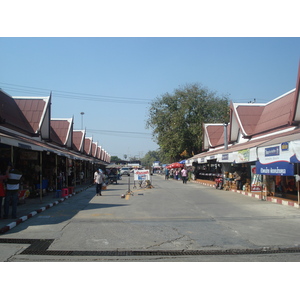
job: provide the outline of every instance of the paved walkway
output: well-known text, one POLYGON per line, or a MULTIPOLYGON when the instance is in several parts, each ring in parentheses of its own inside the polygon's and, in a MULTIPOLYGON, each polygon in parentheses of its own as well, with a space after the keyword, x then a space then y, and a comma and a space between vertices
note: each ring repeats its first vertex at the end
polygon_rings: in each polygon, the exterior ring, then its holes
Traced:
MULTIPOLYGON (((41 199, 39 197, 30 199, 30 198, 25 199, 25 203, 19 203, 17 207, 17 219, 0 219, 0 234, 2 234, 13 228, 19 224, 25 221, 35 215, 60 203, 72 196, 81 192, 92 186, 91 184, 87 185, 88 184, 84 185, 78 186, 74 188, 73 194, 66 195, 62 197, 55 198, 55 193, 49 193, 41 199)), ((2 215, 3 211, 4 207, 2 207, 2 215)), ((10 214, 11 212, 11 206, 10 208, 10 214)))
MULTIPOLYGON (((3 234, 12 228, 25 221, 33 216, 62 202, 68 198, 72 196, 72 195, 60 198, 55 198, 53 192, 43 197, 42 201, 38 198, 30 199, 26 199, 25 203, 18 205, 17 212, 17 219, 0 219, 0 235, 3 234)), ((262 192, 248 192, 231 189, 231 190, 227 192, 234 192, 239 193, 243 195, 253 197, 274 203, 295 207, 295 208, 299 208, 298 201, 295 201, 283 198, 277 197, 263 197, 262 192)), ((198 180, 189 182, 196 184, 200 184, 209 186, 214 187, 214 182, 206 180, 198 180)), ((90 187, 91 187, 91 184, 87 185, 77 186, 74 190, 74 194, 80 193, 90 187)))

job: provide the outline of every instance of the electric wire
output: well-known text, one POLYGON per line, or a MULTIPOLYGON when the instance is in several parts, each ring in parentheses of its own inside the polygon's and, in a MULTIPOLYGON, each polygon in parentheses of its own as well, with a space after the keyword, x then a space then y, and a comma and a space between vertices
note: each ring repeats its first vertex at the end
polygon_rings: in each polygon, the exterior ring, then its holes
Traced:
POLYGON ((4 91, 15 92, 26 93, 30 93, 34 95, 41 95, 41 93, 45 93, 49 94, 52 93, 52 95, 56 97, 75 100, 84 101, 109 102, 119 103, 134 104, 149 104, 152 100, 152 99, 125 97, 110 96, 93 94, 83 93, 78 93, 66 91, 52 90, 42 88, 38 88, 26 86, 12 84, 0 82, 1 86, 4 91))

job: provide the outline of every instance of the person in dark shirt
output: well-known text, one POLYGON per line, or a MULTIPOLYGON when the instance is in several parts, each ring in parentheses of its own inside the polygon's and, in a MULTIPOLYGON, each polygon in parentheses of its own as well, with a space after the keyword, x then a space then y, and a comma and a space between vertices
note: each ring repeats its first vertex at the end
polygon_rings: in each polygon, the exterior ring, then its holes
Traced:
POLYGON ((12 203, 12 219, 17 218, 17 212, 18 194, 20 186, 20 183, 22 175, 21 172, 14 168, 12 164, 10 165, 9 165, 6 172, 7 178, 6 194, 5 198, 4 207, 4 219, 8 219, 10 200, 12 203))

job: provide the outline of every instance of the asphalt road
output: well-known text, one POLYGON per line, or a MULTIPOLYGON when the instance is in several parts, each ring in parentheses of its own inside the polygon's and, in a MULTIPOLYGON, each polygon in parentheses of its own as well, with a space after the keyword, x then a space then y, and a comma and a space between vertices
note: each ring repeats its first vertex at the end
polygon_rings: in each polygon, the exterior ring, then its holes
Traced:
POLYGON ((110 185, 102 196, 95 196, 95 188, 91 188, 36 216, 19 225, 0 237, 0 260, 18 262, 29 261, 81 261, 176 262, 300 262, 300 215, 298 209, 263 201, 235 193, 219 190, 193 183, 184 184, 180 181, 168 180, 159 175, 153 175, 152 180, 154 189, 134 189, 132 183, 128 186, 128 176, 124 177, 117 185, 110 185), (133 191, 132 195, 122 198, 128 191, 133 191))

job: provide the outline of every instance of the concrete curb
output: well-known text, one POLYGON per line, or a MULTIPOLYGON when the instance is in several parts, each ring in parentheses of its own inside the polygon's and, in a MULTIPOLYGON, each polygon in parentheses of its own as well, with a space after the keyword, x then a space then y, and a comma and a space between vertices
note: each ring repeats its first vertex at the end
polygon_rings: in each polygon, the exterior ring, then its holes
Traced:
POLYGON ((55 201, 52 203, 48 204, 45 206, 31 212, 27 215, 23 216, 12 222, 8 224, 0 229, 0 234, 6 233, 6 232, 20 224, 31 218, 37 214, 42 212, 65 201, 65 200, 74 195, 86 190, 92 186, 88 186, 88 187, 83 188, 65 197, 55 201))
MULTIPOLYGON (((279 199, 275 197, 271 197, 269 196, 265 198, 267 199, 263 199, 262 196, 254 193, 232 189, 229 191, 234 192, 251 197, 253 197, 263 201, 266 201, 282 205, 291 206, 291 207, 300 208, 298 204, 293 201, 286 200, 282 199, 279 199)), ((191 182, 208 186, 214 187, 214 184, 203 183, 198 181, 189 181, 191 182)))

